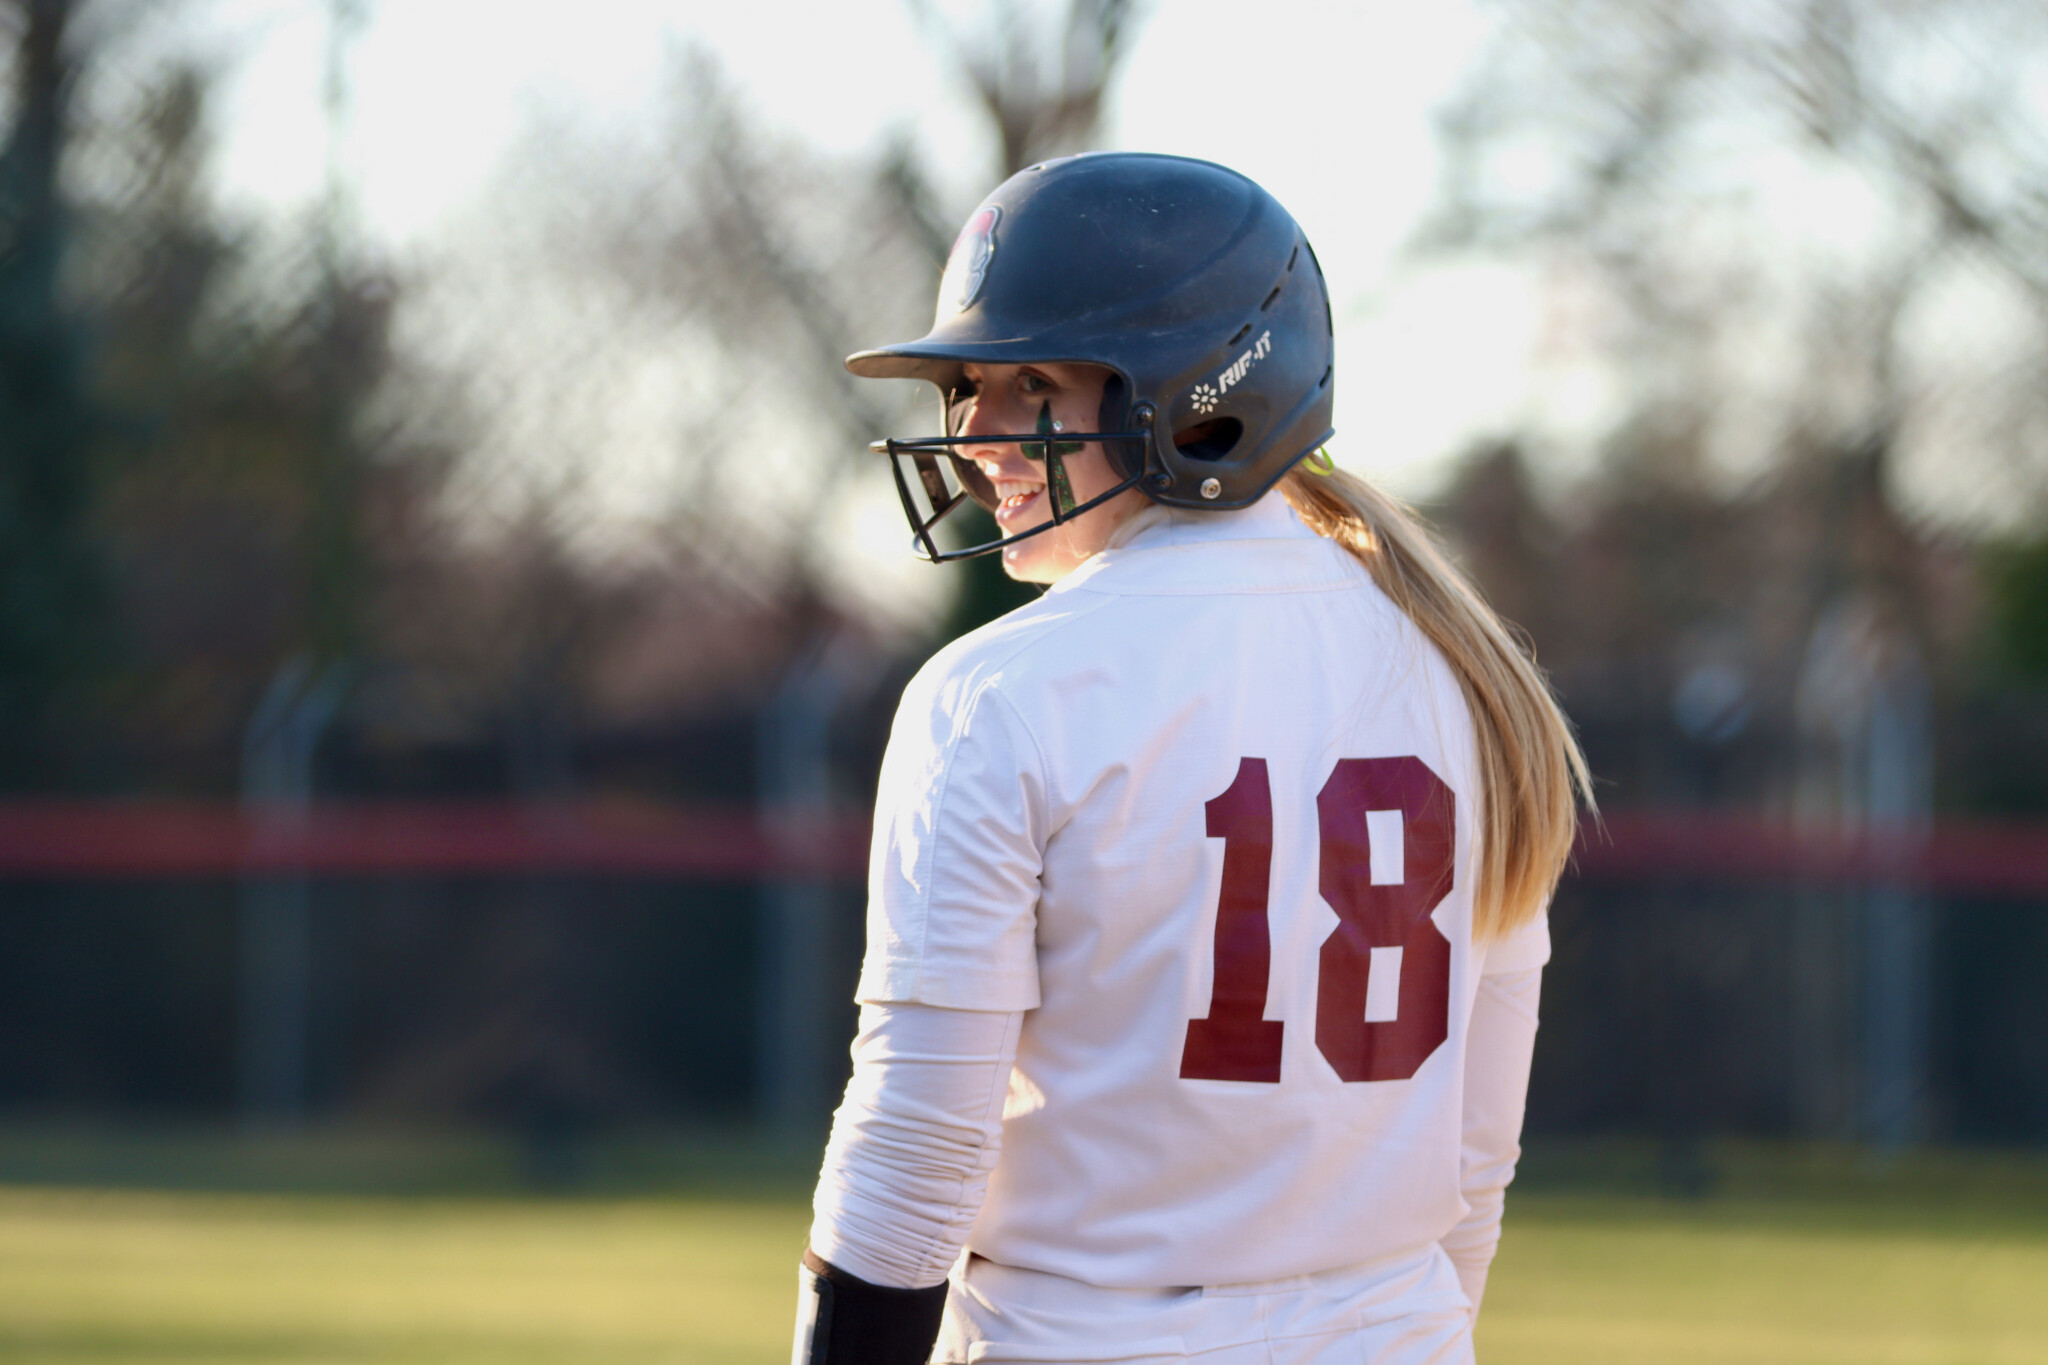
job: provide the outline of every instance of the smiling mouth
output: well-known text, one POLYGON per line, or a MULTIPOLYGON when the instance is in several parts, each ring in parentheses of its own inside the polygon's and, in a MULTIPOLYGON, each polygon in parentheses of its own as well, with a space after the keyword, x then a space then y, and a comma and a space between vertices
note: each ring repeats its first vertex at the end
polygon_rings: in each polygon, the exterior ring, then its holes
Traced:
POLYGON ((1013 519, 1035 504, 1044 492, 1044 484, 1004 480, 996 483, 999 500, 996 510, 997 520, 1006 522, 1013 519))

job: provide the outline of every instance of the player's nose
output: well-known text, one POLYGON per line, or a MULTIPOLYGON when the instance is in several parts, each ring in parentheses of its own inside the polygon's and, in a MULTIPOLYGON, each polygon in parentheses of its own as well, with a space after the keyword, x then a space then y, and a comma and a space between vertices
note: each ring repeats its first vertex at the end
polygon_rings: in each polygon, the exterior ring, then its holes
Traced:
POLYGON ((971 437, 998 434, 1002 431, 996 410, 1001 405, 985 395, 977 395, 966 403, 964 413, 959 425, 959 434, 971 437))
POLYGON ((970 439, 962 452, 980 467, 983 473, 991 478, 1011 472, 1023 478, 1030 465, 1016 441, 975 441, 976 437, 1014 435, 1020 430, 1009 416, 1001 411, 1002 404, 978 399, 970 403, 957 434, 970 439))

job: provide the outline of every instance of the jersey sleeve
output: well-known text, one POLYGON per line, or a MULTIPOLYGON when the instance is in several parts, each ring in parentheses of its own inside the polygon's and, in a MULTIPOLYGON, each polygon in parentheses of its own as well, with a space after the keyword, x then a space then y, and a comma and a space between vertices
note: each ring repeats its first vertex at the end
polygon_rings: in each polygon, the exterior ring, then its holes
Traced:
POLYGON ((810 1246, 822 1259, 871 1283, 906 1290, 941 1283, 965 1242, 999 1155, 1003 1104, 1018 1045, 1022 1013, 999 1014, 908 1005, 868 1006, 861 1009, 860 1030, 853 1047, 854 1071, 836 1114, 816 1193, 810 1246))
POLYGON ((1482 945, 1483 958, 1482 975, 1491 976, 1529 971, 1547 965, 1551 955, 1548 908, 1501 938, 1482 945))
POLYGON ((867 948, 856 996, 864 1004, 909 1003, 997 1012, 1035 1009, 1040 1002, 1036 950, 1036 916, 1046 828, 1045 785, 1038 745, 999 688, 999 672, 941 668, 912 682, 899 709, 881 772, 869 871, 867 948))
POLYGON ((1481 979, 1472 1019, 1464 1081, 1461 1144, 1461 1192, 1466 1214, 1442 1241, 1475 1313, 1481 1305, 1488 1274, 1499 1240, 1505 1193, 1515 1174, 1538 1020, 1541 968, 1506 973, 1490 973, 1481 979))

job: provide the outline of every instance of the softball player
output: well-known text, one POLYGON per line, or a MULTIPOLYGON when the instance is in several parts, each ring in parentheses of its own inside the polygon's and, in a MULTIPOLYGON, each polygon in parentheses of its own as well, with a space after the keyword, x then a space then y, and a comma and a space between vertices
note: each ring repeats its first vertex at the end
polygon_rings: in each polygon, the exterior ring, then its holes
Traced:
POLYGON ((1517 1149, 1547 937, 1544 910, 1573 836, 1584 761, 1539 672, 1405 509, 1326 461, 1333 385, 1330 307, 1317 261, 1292 218, 1256 184, 1220 166, 1165 156, 1103 154, 1046 162, 1000 185, 960 234, 927 336, 849 359, 857 376, 928 378, 945 396, 944 436, 884 442, 921 553, 936 561, 995 551, 1013 577, 1052 585, 1039 600, 940 650, 904 693, 880 779, 854 1073, 828 1145, 801 1279, 796 1365, 995 1361, 1409 1362, 1466 1360, 1517 1149), (948 550, 932 527, 968 496, 994 511, 999 537, 948 550))

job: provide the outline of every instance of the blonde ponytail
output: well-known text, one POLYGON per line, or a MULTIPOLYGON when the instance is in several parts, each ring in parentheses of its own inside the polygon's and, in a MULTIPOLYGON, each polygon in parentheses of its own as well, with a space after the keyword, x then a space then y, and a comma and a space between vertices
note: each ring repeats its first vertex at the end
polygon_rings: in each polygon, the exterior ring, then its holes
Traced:
POLYGON ((1474 723, 1482 788, 1476 812, 1480 874, 1475 893, 1475 936, 1482 941, 1498 937, 1533 918, 1546 905, 1569 857, 1577 832, 1576 796, 1596 810, 1584 755, 1541 670, 1477 590, 1451 562, 1425 523, 1403 503, 1344 470, 1305 472, 1297 467, 1279 487, 1308 527, 1343 546, 1365 566, 1381 589, 1443 653, 1458 679, 1474 723))

